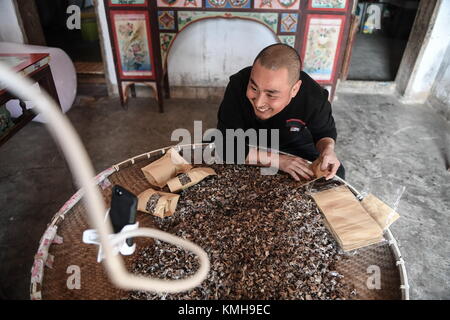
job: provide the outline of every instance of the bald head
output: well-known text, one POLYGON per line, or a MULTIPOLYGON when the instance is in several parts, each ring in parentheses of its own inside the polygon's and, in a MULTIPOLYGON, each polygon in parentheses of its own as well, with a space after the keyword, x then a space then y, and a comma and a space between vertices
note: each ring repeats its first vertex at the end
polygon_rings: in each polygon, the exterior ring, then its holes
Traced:
POLYGON ((290 84, 293 85, 299 80, 301 67, 301 63, 300 58, 296 50, 288 45, 278 43, 269 46, 263 49, 258 55, 255 59, 254 64, 257 62, 262 66, 270 70, 278 70, 284 68, 288 69, 288 75, 290 84))

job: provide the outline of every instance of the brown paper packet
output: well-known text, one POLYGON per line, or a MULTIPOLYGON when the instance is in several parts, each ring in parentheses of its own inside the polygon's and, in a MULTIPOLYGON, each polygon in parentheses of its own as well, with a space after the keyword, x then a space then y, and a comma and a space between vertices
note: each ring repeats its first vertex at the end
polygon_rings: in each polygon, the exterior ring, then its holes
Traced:
POLYGON ((337 241, 345 251, 362 247, 379 242, 383 240, 383 233, 381 228, 371 216, 367 212, 349 189, 345 186, 338 187, 312 194, 312 196, 325 217, 326 224, 337 241))
POLYGON ((171 192, 177 192, 183 190, 192 186, 198 183, 208 176, 212 175, 216 175, 216 172, 212 168, 204 167, 199 167, 191 170, 185 173, 181 174, 174 178, 168 181, 167 184, 171 192))
POLYGON ((351 243, 345 242, 347 243, 342 243, 342 240, 339 238, 338 234, 335 233, 333 229, 329 224, 326 219, 324 219, 324 223, 327 228, 333 236, 338 243, 341 248, 345 251, 349 251, 357 249, 371 245, 379 242, 383 239, 379 237, 378 236, 372 239, 367 240, 367 239, 360 242, 355 242, 351 243))
POLYGON ((192 167, 175 149, 171 148, 167 152, 164 156, 141 169, 147 179, 151 185, 157 186, 161 188, 167 184, 167 181, 176 176, 177 174, 182 173, 189 171, 192 167))
POLYGON ((144 212, 146 212, 159 217, 162 218, 173 215, 176 209, 178 200, 180 196, 175 194, 167 193, 154 190, 150 188, 138 195, 138 203, 137 210, 144 212))
POLYGON ((372 194, 368 194, 361 202, 361 203, 364 208, 378 224, 384 231, 387 228, 400 217, 400 215, 378 198, 372 194))
POLYGON ((324 176, 328 175, 329 171, 330 170, 324 170, 323 172, 320 168, 321 164, 320 158, 317 158, 310 166, 310 168, 313 172, 316 178, 320 178, 324 176))

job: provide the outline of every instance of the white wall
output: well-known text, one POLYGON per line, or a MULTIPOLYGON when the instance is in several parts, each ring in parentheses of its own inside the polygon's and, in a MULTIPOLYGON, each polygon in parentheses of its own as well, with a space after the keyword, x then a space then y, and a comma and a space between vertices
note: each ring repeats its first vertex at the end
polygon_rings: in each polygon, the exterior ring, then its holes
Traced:
MULTIPOLYGON (((438 99, 443 103, 449 106, 450 108, 450 57, 447 58, 448 62, 442 67, 442 71, 441 76, 437 78, 433 92, 432 92, 436 97, 438 99)), ((450 56, 450 50, 448 50, 449 54, 450 56)))
POLYGON ((4 42, 25 43, 23 34, 21 28, 19 24, 19 19, 14 5, 13 0, 0 0, 0 42, 4 42))
POLYGON ((255 22, 237 19, 223 19, 219 18, 200 21, 192 24, 179 33, 172 46, 168 56, 169 81, 171 86, 225 87, 229 80, 229 76, 243 68, 252 64, 254 59, 261 49, 278 41, 276 36, 264 26, 255 22))
POLYGON ((441 114, 450 122, 450 45, 449 45, 442 63, 438 73, 434 84, 428 101, 434 109, 435 109, 441 114))
POLYGON ((450 43, 450 30, 449 26, 450 16, 450 0, 440 0, 436 6, 435 17, 435 21, 433 25, 429 26, 427 38, 424 42, 421 49, 403 98, 404 102, 424 103, 427 99, 430 93, 443 60, 447 47, 450 43))

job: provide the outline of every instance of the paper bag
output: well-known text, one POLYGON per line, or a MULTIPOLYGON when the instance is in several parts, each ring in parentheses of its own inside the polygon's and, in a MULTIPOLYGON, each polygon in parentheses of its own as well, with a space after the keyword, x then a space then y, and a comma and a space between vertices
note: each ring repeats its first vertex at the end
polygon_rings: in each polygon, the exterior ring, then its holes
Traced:
POLYGON ((378 198, 372 194, 368 194, 361 202, 361 203, 364 208, 378 224, 381 229, 385 230, 394 222, 401 216, 390 207, 378 198))
POLYGON ((162 218, 173 215, 176 209, 178 200, 180 196, 175 194, 167 193, 154 190, 150 188, 138 195, 138 203, 137 208, 139 211, 146 212, 159 217, 162 218))
POLYGON ((175 149, 171 148, 167 152, 164 156, 141 169, 147 179, 151 185, 157 186, 161 188, 167 184, 167 181, 176 176, 177 174, 182 173, 189 171, 192 167, 175 149))
POLYGON ((323 170, 323 172, 320 168, 321 164, 321 160, 322 159, 318 158, 310 165, 310 168, 313 172, 316 178, 320 178, 329 174, 329 170, 323 170))
POLYGON ((324 215, 327 226, 337 241, 345 251, 351 250, 363 247, 383 240, 383 231, 377 223, 366 211, 350 190, 345 186, 338 187, 312 194, 313 198, 324 215))
POLYGON ((177 192, 183 190, 192 186, 198 183, 208 176, 212 175, 216 175, 216 172, 212 168, 204 167, 198 167, 200 168, 195 168, 185 173, 181 174, 174 178, 168 181, 167 184, 171 192, 177 192))

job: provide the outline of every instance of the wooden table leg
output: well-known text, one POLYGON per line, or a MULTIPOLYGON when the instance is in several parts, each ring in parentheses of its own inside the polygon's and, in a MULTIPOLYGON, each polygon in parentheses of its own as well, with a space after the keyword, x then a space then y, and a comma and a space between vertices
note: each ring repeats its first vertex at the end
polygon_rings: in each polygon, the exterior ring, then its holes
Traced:
MULTIPOLYGON (((60 109, 62 109, 51 72, 50 66, 46 64, 42 69, 37 71, 29 76, 32 79, 39 84, 40 89, 43 89, 54 101, 60 109)), ((14 121, 15 125, 0 136, 0 146, 4 144, 7 141, 34 118, 38 114, 32 109, 27 109, 25 102, 19 99, 19 104, 22 110, 22 115, 20 116, 14 121)), ((0 96, 0 103, 2 104, 12 99, 17 99, 19 98, 11 94, 4 90, 0 96)))
POLYGON ((58 95, 54 82, 51 71, 49 66, 46 66, 43 71, 44 75, 38 82, 40 87, 46 91, 49 95, 49 96, 53 98, 54 102, 62 109, 58 95))
POLYGON ((165 97, 166 99, 170 99, 170 89, 168 76, 168 72, 166 71, 164 75, 164 83, 165 97))
POLYGON ((136 88, 134 82, 131 86, 130 84, 131 92, 131 96, 134 98, 136 98, 136 88))
POLYGON ((159 112, 162 113, 164 112, 163 97, 163 91, 162 93, 163 86, 162 86, 160 81, 156 81, 157 91, 157 100, 159 107, 159 112))

